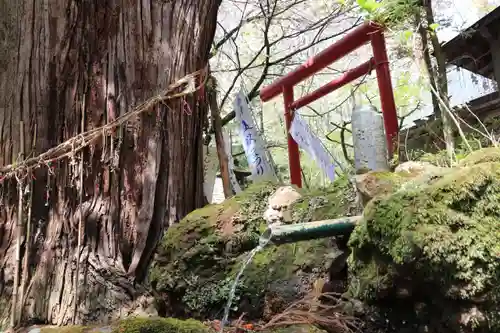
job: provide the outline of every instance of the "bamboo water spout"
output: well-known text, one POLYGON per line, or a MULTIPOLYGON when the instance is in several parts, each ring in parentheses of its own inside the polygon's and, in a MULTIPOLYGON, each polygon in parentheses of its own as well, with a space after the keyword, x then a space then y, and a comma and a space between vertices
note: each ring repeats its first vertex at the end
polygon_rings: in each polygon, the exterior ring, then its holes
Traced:
POLYGON ((271 244, 278 245, 308 240, 324 238, 336 236, 349 236, 356 224, 361 218, 361 216, 355 216, 351 217, 343 217, 338 219, 318 221, 294 224, 270 226, 264 233, 263 237, 270 239, 271 244))

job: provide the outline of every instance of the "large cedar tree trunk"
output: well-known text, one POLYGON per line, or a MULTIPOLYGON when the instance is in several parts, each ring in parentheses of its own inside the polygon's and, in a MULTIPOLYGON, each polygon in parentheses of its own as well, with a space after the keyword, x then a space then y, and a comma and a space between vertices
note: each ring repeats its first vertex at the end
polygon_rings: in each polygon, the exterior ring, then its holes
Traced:
MULTIPOLYGON (((0 54, 0 165, 10 164, 17 159, 20 151, 20 122, 24 122, 25 156, 35 156, 80 133, 83 109, 86 131, 101 126, 153 96, 181 77, 206 66, 215 29, 217 12, 221 0, 29 0, 0 0, 2 7, 2 23, 0 54)), ((204 95, 201 90, 195 94, 158 106, 115 131, 115 135, 106 137, 85 150, 83 207, 84 227, 78 283, 77 322, 102 321, 124 314, 122 310, 144 290, 139 287, 146 277, 147 268, 162 232, 170 225, 204 203, 202 187, 202 135, 207 109, 204 95)), ((32 238, 22 240, 21 261, 29 242, 31 246, 22 321, 34 319, 56 324, 72 322, 77 254, 79 210, 79 164, 66 159, 51 165, 53 175, 44 167, 34 171, 32 210, 32 238)), ((8 318, 14 279, 17 207, 16 182, 4 179, 1 187, 0 226, 0 303, 1 317, 8 318)), ((30 196, 24 196, 26 217, 30 196)))

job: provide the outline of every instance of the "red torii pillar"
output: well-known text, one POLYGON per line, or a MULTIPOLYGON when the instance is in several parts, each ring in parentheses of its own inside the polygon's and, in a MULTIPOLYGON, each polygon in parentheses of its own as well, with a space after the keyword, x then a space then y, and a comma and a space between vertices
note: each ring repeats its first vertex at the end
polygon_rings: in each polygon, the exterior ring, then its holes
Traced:
POLYGON ((302 188, 302 184, 299 149, 289 132, 293 118, 293 111, 316 100, 362 76, 371 72, 374 67, 376 72, 381 101, 389 157, 392 157, 395 148, 399 130, 397 115, 384 36, 382 27, 372 22, 366 22, 353 30, 337 42, 315 56, 309 59, 305 63, 268 86, 264 87, 260 92, 261 101, 266 102, 283 93, 285 112, 285 118, 288 142, 288 151, 291 183, 302 188), (373 51, 373 58, 359 66, 345 72, 341 77, 334 80, 313 92, 294 102, 294 86, 319 71, 370 41, 373 51))

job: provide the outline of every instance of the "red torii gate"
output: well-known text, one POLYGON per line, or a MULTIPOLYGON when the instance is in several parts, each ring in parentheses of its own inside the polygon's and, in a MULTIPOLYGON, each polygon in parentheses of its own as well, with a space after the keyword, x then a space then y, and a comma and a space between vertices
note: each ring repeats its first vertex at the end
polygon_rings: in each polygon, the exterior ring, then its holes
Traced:
POLYGON ((293 118, 293 111, 306 105, 316 100, 362 76, 371 72, 374 67, 376 72, 380 96, 389 157, 392 157, 399 129, 388 60, 384 36, 382 27, 372 22, 366 22, 353 30, 337 42, 315 56, 308 59, 305 63, 268 86, 264 87, 260 92, 261 101, 266 102, 283 93, 285 108, 285 119, 288 136, 288 151, 291 183, 297 186, 302 187, 299 147, 288 132, 293 118), (361 65, 347 71, 340 77, 330 82, 313 92, 294 101, 293 87, 302 81, 365 44, 370 41, 374 56, 361 65))

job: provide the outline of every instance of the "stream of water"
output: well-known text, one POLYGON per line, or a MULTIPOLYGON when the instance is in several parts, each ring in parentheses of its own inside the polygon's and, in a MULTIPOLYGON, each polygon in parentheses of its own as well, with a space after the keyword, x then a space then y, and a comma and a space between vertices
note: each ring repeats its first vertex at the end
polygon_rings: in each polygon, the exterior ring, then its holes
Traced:
POLYGON ((229 316, 231 308, 232 303, 235 295, 237 286, 242 276, 245 269, 249 265, 256 254, 260 251, 265 248, 265 247, 270 241, 271 237, 271 233, 264 233, 259 240, 259 245, 252 250, 248 255, 245 261, 241 267, 231 288, 227 303, 224 310, 224 314, 221 323, 220 333, 223 333, 224 328, 227 323, 229 316))

